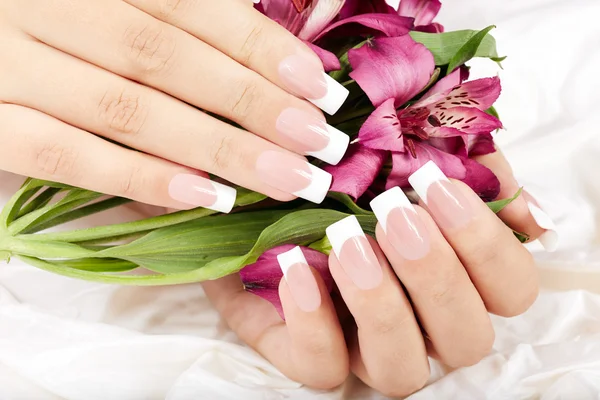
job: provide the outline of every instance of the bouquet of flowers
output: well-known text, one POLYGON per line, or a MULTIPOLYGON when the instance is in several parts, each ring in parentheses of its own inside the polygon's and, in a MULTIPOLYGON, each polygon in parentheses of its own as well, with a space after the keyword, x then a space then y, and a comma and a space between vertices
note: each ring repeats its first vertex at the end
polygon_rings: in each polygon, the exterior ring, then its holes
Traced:
MULTIPOLYGON (((489 33, 493 28, 447 32, 434 19, 442 6, 439 0, 403 0, 398 4, 377 0, 262 0, 256 8, 301 38, 318 54, 330 76, 348 89, 349 95, 341 110, 327 122, 350 136, 351 146, 339 165, 323 167, 334 176, 331 192, 319 206, 300 199, 289 203, 277 203, 260 194, 240 188, 233 213, 226 215, 202 208, 174 213, 138 221, 78 230, 46 231, 71 221, 120 206, 130 201, 52 182, 28 179, 0 213, 0 261, 16 257, 36 267, 66 276, 100 282, 130 285, 167 285, 206 281, 240 272, 247 289, 279 305, 277 289, 282 274, 275 257, 296 245, 301 245, 310 265, 318 269, 329 284, 327 255, 332 250, 324 232, 328 226, 350 215, 355 215, 367 233, 374 234, 376 218, 367 205, 375 196, 392 187, 400 187, 416 202, 408 184, 408 177, 427 162, 434 161, 447 176, 467 183, 497 213, 515 198, 492 202, 499 195, 500 183, 491 171, 473 158, 496 151, 491 134, 503 127, 493 106, 501 91, 498 77, 469 81, 469 60, 480 56, 500 63, 494 39, 489 33)), ((523 242, 526 237, 516 233, 523 242)))

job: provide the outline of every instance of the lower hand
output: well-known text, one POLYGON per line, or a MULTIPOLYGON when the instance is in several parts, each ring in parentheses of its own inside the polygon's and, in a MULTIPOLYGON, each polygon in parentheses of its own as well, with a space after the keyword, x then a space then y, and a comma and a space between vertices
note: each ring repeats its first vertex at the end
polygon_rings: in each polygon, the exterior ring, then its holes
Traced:
MULTIPOLYGON (((335 250, 330 257, 330 269, 339 291, 329 294, 318 272, 305 265, 294 266, 281 281, 279 292, 286 318, 284 323, 269 302, 244 291, 238 276, 203 284, 207 294, 229 325, 241 339, 258 351, 290 378, 315 388, 328 389, 341 384, 351 371, 368 385, 390 396, 404 396, 424 387, 430 375, 428 355, 451 367, 474 365, 489 353, 494 343, 494 331, 487 312, 510 318, 525 312, 536 299, 538 291, 537 274, 532 257, 516 238, 509 226, 534 238, 547 233, 535 221, 524 198, 519 198, 501 213, 499 219, 466 185, 456 181, 431 184, 421 206, 401 207, 402 198, 391 195, 385 205, 375 206, 378 216, 392 215, 377 226, 377 240, 361 238, 363 232, 348 219, 328 233, 335 250), (342 306, 336 301, 341 294, 342 306)), ((480 161, 491 167, 501 179, 504 193, 514 194, 519 188, 501 153, 484 156, 480 161)), ((425 180, 422 175, 418 182, 413 185, 420 186, 425 180)))

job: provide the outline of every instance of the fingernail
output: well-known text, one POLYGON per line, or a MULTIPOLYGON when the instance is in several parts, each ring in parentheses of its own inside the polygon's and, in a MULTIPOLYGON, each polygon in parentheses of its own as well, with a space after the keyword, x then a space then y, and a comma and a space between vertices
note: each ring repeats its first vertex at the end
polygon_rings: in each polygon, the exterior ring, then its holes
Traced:
POLYGON ((365 290, 373 289, 377 287, 381 284, 383 277, 382 269, 373 250, 366 237, 358 221, 355 216, 350 216, 328 227, 326 231, 327 236, 332 245, 333 250, 340 262, 345 272, 358 288, 365 290))
POLYGON ((429 161, 423 166, 409 177, 409 182, 423 201, 440 226, 447 229, 453 229, 460 228, 468 224, 474 216, 466 198, 457 186, 451 183, 445 175, 433 161, 429 161))
POLYGON ((531 214, 539 227, 547 231, 538 238, 538 239, 547 252, 554 252, 557 250, 559 241, 559 236, 554 223, 549 215, 531 201, 526 201, 531 214))
POLYGON ((259 176, 266 184, 284 192, 289 193, 317 204, 320 204, 325 198, 331 186, 333 176, 325 171, 312 165, 301 158, 275 151, 268 151, 261 154, 258 158, 256 166, 259 176))
POLYGON ((295 108, 287 108, 280 115, 277 121, 276 126, 278 132, 285 137, 294 142, 294 149, 303 154, 315 157, 332 165, 337 165, 342 159, 348 148, 350 139, 348 135, 327 124, 324 119, 314 114, 295 108))
POLYGON ((305 312, 312 312, 318 309, 321 304, 321 297, 319 287, 313 274, 300 247, 296 247, 289 251, 278 255, 277 259, 289 288, 292 296, 298 307, 305 312))
POLYGON ((427 229, 408 198, 402 190, 398 187, 394 187, 375 198, 370 204, 389 241, 400 255, 408 260, 418 260, 423 258, 430 252, 430 241, 427 229))
POLYGON ((297 54, 289 56, 282 61, 279 67, 279 71, 281 78, 290 90, 303 97, 330 115, 334 115, 341 107, 349 95, 349 91, 342 85, 336 81, 323 71, 322 66, 315 62, 313 58, 303 52, 298 52, 297 54))
POLYGON ((224 213, 228 213, 233 209, 236 199, 237 193, 235 189, 199 176, 190 174, 177 174, 171 181, 169 185, 168 191, 171 198, 179 202, 187 204, 193 207, 202 207, 217 211, 224 213))

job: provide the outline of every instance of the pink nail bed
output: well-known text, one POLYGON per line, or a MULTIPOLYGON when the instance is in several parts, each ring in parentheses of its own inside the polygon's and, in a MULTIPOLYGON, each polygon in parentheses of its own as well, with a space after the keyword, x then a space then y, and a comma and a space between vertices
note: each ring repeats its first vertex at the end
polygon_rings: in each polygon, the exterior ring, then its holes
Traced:
POLYGON ((377 258, 360 225, 355 216, 350 216, 328 227, 326 231, 327 236, 332 245, 333 250, 345 272, 358 288, 365 290, 373 289, 377 287, 382 283, 383 277, 383 272, 377 258))
POLYGON ((349 90, 325 73, 322 66, 315 57, 303 51, 301 51, 284 59, 279 66, 279 75, 286 86, 294 93, 306 99, 330 115, 334 115, 341 107, 349 95, 349 90))
POLYGON ((328 173, 308 163, 305 159, 281 152, 275 151, 266 151, 259 156, 257 160, 256 167, 258 175, 264 183, 276 189, 305 199, 315 203, 320 204, 326 196, 332 183, 332 176, 328 173))
POLYGON ((313 156, 333 165, 338 164, 341 160, 346 152, 350 140, 349 136, 326 123, 325 119, 321 116, 295 108, 287 108, 280 115, 276 123, 276 127, 279 134, 290 141, 292 150, 302 154, 313 156))
POLYGON ((426 256, 430 250, 430 241, 428 232, 426 227, 407 197, 399 187, 395 187, 385 192, 377 197, 371 202, 371 206, 381 226, 386 234, 389 241, 400 255, 408 260, 419 260, 426 256))
POLYGON ((438 224, 443 228, 448 229, 455 229, 460 228, 468 224, 473 219, 473 212, 467 199, 458 186, 454 185, 445 175, 433 161, 430 161, 409 177, 409 182, 426 205, 438 224))
POLYGON ((178 174, 171 180, 168 190, 170 197, 174 200, 190 206, 189 208, 202 207, 225 213, 229 213, 232 209, 235 203, 237 193, 235 189, 199 176, 191 174, 178 174))
POLYGON ((316 280, 310 268, 300 247, 296 247, 285 253, 280 254, 277 258, 292 296, 295 302, 300 309, 305 312, 312 312, 317 310, 320 306, 322 301, 320 291, 316 280))

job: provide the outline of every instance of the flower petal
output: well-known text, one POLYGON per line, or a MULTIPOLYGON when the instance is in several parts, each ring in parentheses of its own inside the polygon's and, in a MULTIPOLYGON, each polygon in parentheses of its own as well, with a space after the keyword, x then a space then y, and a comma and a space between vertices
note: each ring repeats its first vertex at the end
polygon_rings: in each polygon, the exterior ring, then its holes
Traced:
POLYGON ((413 19, 402 17, 395 14, 388 14, 378 13, 376 14, 366 14, 356 15, 339 21, 329 26, 320 33, 315 39, 316 42, 325 36, 330 37, 370 36, 374 36, 378 37, 383 36, 393 37, 405 35, 413 28, 413 19))
POLYGON ((493 153, 497 150, 494 143, 494 140, 491 134, 484 134, 480 135, 469 135, 467 138, 467 144, 469 156, 472 157, 484 155, 493 153))
POLYGON ((382 168, 384 163, 388 156, 388 152, 379 150, 370 149, 359 144, 352 144, 342 162, 336 166, 328 166, 324 169, 333 175, 333 183, 330 191, 345 193, 356 199, 360 198, 374 182, 382 168))
POLYGON ((262 0, 255 7, 269 18, 277 22, 295 35, 297 36, 303 28, 311 13, 315 5, 311 5, 306 8, 300 14, 291 0, 262 0))
POLYGON ((401 127, 394 104, 395 100, 392 98, 385 102, 374 111, 360 129, 359 134, 360 144, 371 149, 404 152, 404 146, 401 127))
POLYGON ((498 196, 501 188, 499 180, 491 170, 472 159, 464 159, 462 160, 466 170, 466 174, 462 181, 468 185, 486 202, 495 200, 498 196))
POLYGON ((400 153, 392 153, 393 166, 392 171, 387 181, 387 189, 391 188, 395 186, 405 187, 409 186, 408 179, 411 175, 430 160, 434 161, 449 178, 462 179, 466 176, 466 170, 460 158, 456 156, 440 150, 426 143, 422 143, 414 142, 415 146, 416 158, 413 157, 410 152, 400 153))
POLYGON ((325 70, 327 72, 341 70, 341 65, 339 59, 332 53, 324 49, 309 42, 305 42, 306 46, 307 45, 318 55, 322 62, 325 70))
POLYGON ((464 66, 460 66, 462 67, 456 69, 450 74, 440 80, 423 95, 423 99, 427 99, 436 94, 443 93, 447 93, 455 87, 460 85, 468 78, 469 74, 469 70, 464 66))
POLYGON ((312 2, 316 4, 304 26, 298 36, 301 39, 308 41, 313 41, 323 30, 338 14, 342 8, 346 0, 316 0, 312 2))
POLYGON ((427 33, 443 33, 445 30, 444 26, 438 23, 431 23, 433 24, 426 25, 422 25, 416 26, 414 30, 417 31, 427 33))
POLYGON ((473 107, 459 106, 445 109, 445 107, 437 108, 433 107, 432 114, 441 125, 437 127, 433 126, 426 127, 425 130, 431 137, 439 137, 456 136, 457 130, 460 134, 467 135, 488 134, 503 127, 501 121, 497 118, 473 107))
POLYGON ((390 98, 394 98, 396 107, 401 106, 421 91, 428 84, 435 67, 434 57, 425 46, 416 42, 408 35, 396 37, 375 39, 358 49, 349 50, 349 60, 353 70, 350 75, 366 93, 373 104, 377 107, 390 98))
POLYGON ((419 26, 424 25, 428 25, 432 23, 434 19, 438 14, 441 8, 442 3, 438 0, 401 0, 398 11, 399 15, 409 17, 415 18, 415 25, 419 26))
POLYGON ((384 14, 389 13, 397 13, 393 8, 389 6, 385 0, 347 0, 345 4, 340 13, 340 20, 342 20, 356 15, 365 14, 369 14, 380 13, 384 14))

